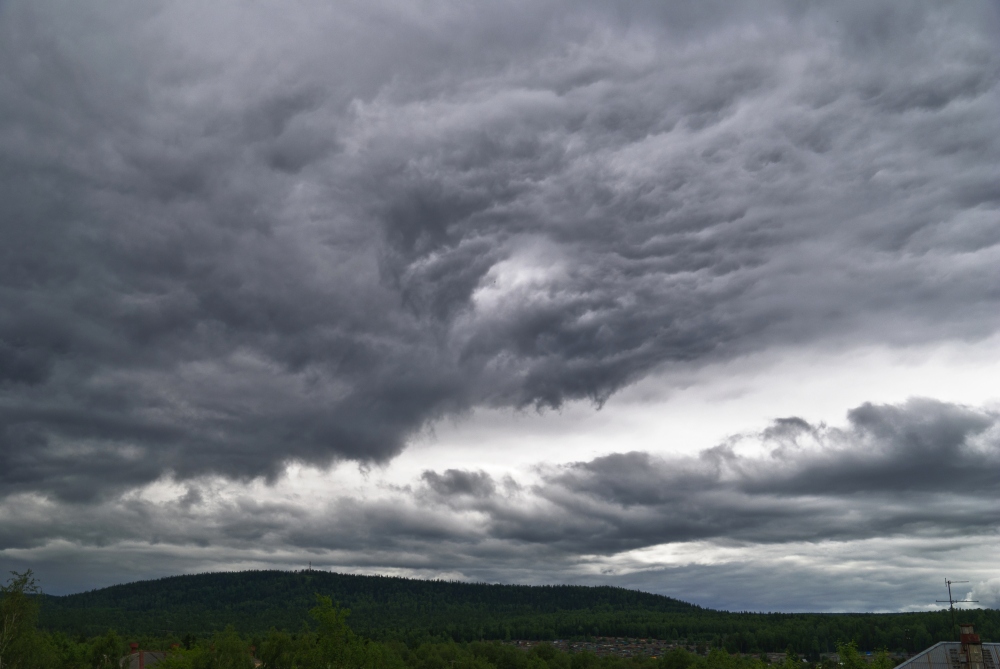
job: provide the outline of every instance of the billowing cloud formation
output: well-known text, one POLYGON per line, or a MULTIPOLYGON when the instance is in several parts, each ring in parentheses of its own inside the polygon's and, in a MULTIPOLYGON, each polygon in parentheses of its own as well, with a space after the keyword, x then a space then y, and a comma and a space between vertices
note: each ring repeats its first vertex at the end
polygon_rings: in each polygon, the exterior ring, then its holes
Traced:
MULTIPOLYGON (((765 456, 740 456, 730 444, 703 452, 698 458, 675 460, 655 458, 643 453, 614 454, 548 474, 542 495, 590 527, 586 542, 605 535, 609 549, 664 542, 725 538, 758 543, 850 539, 917 534, 928 528, 944 533, 994 532, 1000 520, 1000 510, 983 503, 996 496, 1000 483, 1000 428, 997 415, 929 401, 913 401, 902 407, 864 405, 849 413, 849 429, 812 426, 799 419, 780 421, 758 437, 769 451, 765 456)), ((565 537, 572 541, 575 536, 571 525, 565 537)))
MULTIPOLYGON (((996 17, 987 5, 843 3, 828 11, 775 2, 732 9, 720 2, 638 3, 629 10, 579 2, 506 2, 472 10, 449 3, 255 3, 251 6, 9 1, 0 8, 0 414, 0 492, 86 500, 163 477, 277 477, 286 462, 387 461, 430 421, 477 406, 557 406, 569 399, 601 400, 665 362, 710 361, 793 342, 833 345, 972 339, 996 332, 1000 303, 996 285, 1000 167, 996 17)), ((750 496, 772 484, 788 494, 831 494, 876 480, 831 479, 813 489, 822 459, 771 479, 721 451, 697 463, 657 463, 629 454, 551 474, 551 508, 612 509, 625 526, 603 533, 604 549, 631 544, 638 535, 699 536, 694 515, 666 519, 650 511, 680 500, 692 484, 729 471, 741 483, 709 494, 750 496), (620 491, 613 477, 641 470, 651 477, 620 491)), ((772 495, 728 520, 780 535, 782 505, 772 495)), ((429 487, 480 500, 489 482, 448 472, 425 477, 429 487)), ((516 514, 494 520, 511 537, 532 540, 516 514)))
MULTIPOLYGON (((382 572, 524 582, 615 582, 727 606, 792 606, 802 609, 893 608, 915 604, 906 594, 936 586, 941 552, 949 554, 951 567, 979 573, 965 553, 992 550, 1000 520, 995 502, 1000 470, 1000 413, 915 399, 903 405, 864 405, 851 411, 846 427, 811 425, 799 419, 779 420, 763 432, 743 435, 693 458, 662 458, 639 452, 610 455, 569 465, 540 467, 533 479, 497 481, 483 471, 428 471, 410 487, 389 486, 363 497, 343 493, 311 494, 291 482, 259 497, 247 489, 225 492, 208 481, 171 495, 128 496, 90 508, 27 496, 9 499, 2 508, 0 538, 9 556, 44 561, 69 549, 81 554, 106 550, 148 554, 168 571, 238 565, 298 566, 307 553, 316 565, 382 572), (813 585, 766 593, 777 582, 772 572, 781 562, 813 585), (892 565, 872 593, 853 580, 892 565), (807 598, 819 592, 830 600, 809 605, 807 598), (830 582, 844 578, 838 595, 830 582), (732 589, 741 578, 750 590, 732 589)), ((985 602, 996 587, 984 582, 976 593, 985 602)), ((53 567, 56 581, 68 578, 53 567)))
MULTIPOLYGON (((514 541, 559 546, 569 554, 609 554, 657 544, 702 540, 721 540, 757 543, 863 539, 896 535, 994 533, 1000 521, 1000 512, 993 503, 1000 486, 1000 414, 924 400, 914 400, 902 406, 863 405, 850 412, 848 428, 809 425, 800 419, 779 420, 761 434, 745 436, 691 458, 662 458, 642 452, 619 453, 565 466, 543 468, 528 497, 496 494, 489 500, 461 500, 458 507, 486 514, 492 522, 489 535, 514 541), (740 456, 740 444, 749 441, 765 452, 740 456)), ((425 479, 436 485, 439 475, 425 474, 425 479)), ((458 479, 461 472, 449 471, 447 476, 458 479)))

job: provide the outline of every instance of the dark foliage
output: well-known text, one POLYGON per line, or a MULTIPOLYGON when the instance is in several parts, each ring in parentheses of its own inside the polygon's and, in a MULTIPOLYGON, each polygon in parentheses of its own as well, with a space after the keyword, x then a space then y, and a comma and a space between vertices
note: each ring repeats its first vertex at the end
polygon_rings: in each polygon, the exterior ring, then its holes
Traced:
MULTIPOLYGON (((714 611, 662 596, 611 587, 497 585, 415 580, 391 577, 345 575, 315 571, 251 571, 174 577, 122 585, 64 597, 44 597, 41 609, 41 626, 71 635, 96 636, 113 627, 122 634, 203 638, 232 624, 241 634, 262 635, 272 628, 296 632, 310 623, 308 613, 318 593, 351 610, 351 628, 369 639, 406 642, 410 647, 431 639, 464 642, 477 640, 583 638, 594 636, 625 636, 680 640, 739 653, 778 652, 791 648, 808 659, 817 659, 820 652, 835 651, 837 642, 853 640, 863 649, 919 650, 937 641, 955 638, 946 612, 891 614, 761 614, 714 611)), ((1000 611, 982 610, 964 613, 986 639, 1000 639, 1000 611)))

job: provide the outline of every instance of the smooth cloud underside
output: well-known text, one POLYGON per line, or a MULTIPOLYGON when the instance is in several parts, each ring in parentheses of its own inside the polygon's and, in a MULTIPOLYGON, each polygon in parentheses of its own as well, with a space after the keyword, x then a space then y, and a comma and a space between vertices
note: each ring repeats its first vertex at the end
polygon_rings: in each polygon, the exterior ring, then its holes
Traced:
MULTIPOLYGON (((642 4, 616 11, 584 3, 505 3, 475 12, 432 1, 415 7, 385 3, 217 6, 178 2, 152 8, 114 1, 84 5, 51 1, 0 4, 0 398, 0 491, 88 501, 164 477, 276 477, 285 463, 383 462, 399 453, 410 435, 438 418, 479 406, 554 407, 573 399, 601 400, 667 362, 707 363, 784 344, 902 344, 985 337, 997 330, 1000 175, 996 18, 989 8, 847 4, 826 12, 776 2, 735 10, 708 3, 642 4)), ((541 501, 580 512, 610 505, 606 547, 628 545, 663 518, 629 510, 656 509, 683 494, 762 499, 739 516, 715 519, 712 503, 659 531, 667 537, 706 534, 693 523, 747 523, 766 535, 782 525, 753 519, 785 514, 775 495, 833 495, 885 486, 902 494, 936 485, 919 463, 956 450, 960 472, 984 490, 991 477, 968 463, 994 454, 962 451, 972 434, 992 434, 993 415, 929 406, 928 432, 904 433, 889 409, 857 408, 850 433, 812 431, 813 439, 878 439, 885 451, 820 451, 771 476, 722 449, 693 462, 658 463, 641 454, 622 454, 553 473, 541 501), (896 443, 917 455, 898 462, 896 443)), ((478 474, 453 470, 424 475, 430 490, 453 500, 492 500, 502 487, 478 474)), ((775 425, 773 439, 793 444, 812 428, 792 422, 775 425)), ((531 540, 518 514, 495 519, 507 535, 531 540)))

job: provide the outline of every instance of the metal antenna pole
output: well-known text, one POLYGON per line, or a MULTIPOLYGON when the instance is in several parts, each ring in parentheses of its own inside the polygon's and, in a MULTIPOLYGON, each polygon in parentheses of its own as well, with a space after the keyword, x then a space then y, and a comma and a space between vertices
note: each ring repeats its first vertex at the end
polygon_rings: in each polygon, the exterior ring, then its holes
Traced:
POLYGON ((978 600, 954 600, 952 595, 951 584, 966 583, 970 581, 953 581, 945 578, 945 582, 947 587, 949 600, 935 600, 939 603, 949 602, 949 609, 951 614, 951 618, 953 626, 953 632, 956 625, 954 603, 978 603, 978 600))

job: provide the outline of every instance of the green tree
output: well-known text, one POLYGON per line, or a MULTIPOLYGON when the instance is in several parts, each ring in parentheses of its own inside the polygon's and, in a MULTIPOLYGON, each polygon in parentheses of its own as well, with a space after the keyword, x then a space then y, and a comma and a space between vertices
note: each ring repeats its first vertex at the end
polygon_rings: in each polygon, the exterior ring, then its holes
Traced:
POLYGON ((289 633, 272 628, 261 644, 258 655, 262 663, 262 669, 292 669, 295 665, 295 647, 289 633))
MULTIPOLYGON (((157 669, 193 669, 195 657, 201 657, 201 650, 196 650, 176 649, 169 652, 165 658, 161 660, 155 665, 157 669)), ((208 664, 207 660, 202 664, 208 664)))
POLYGON ((37 644, 35 629, 39 606, 33 596, 39 592, 39 588, 30 569, 23 573, 13 572, 6 585, 0 587, 0 654, 0 669, 19 669, 27 666, 33 655, 33 646, 37 644))
POLYGON ((877 651, 870 666, 870 669, 893 669, 896 663, 890 656, 886 648, 883 648, 877 651))
POLYGON ((229 624, 224 631, 215 635, 212 642, 213 649, 211 669, 253 669, 253 664, 249 647, 249 643, 238 634, 233 626, 229 624))
POLYGON ((836 646, 841 665, 845 669, 868 669, 868 664, 857 648, 856 644, 853 640, 846 643, 838 642, 836 646))
POLYGON ((785 652, 785 658, 783 666, 783 669, 802 669, 802 664, 801 659, 792 647, 788 646, 785 652))
POLYGON ((664 654, 660 660, 660 664, 663 669, 687 669, 695 661, 695 657, 685 649, 681 647, 676 647, 664 654))
POLYGON ((125 644, 115 631, 109 630, 103 637, 99 637, 92 643, 90 654, 90 665, 95 669, 120 669, 121 661, 126 656, 125 644))
POLYGON ((310 610, 310 616, 316 621, 319 633, 322 637, 344 643, 353 635, 346 622, 346 618, 350 615, 350 610, 334 605, 330 597, 316 595, 316 606, 310 610))
MULTIPOLYGON (((402 659, 396 650, 387 644, 372 642, 355 638, 350 644, 347 656, 347 666, 363 669, 404 669, 405 665, 402 659)), ((458 664, 452 665, 452 669, 462 669, 473 666, 489 669, 490 665, 484 662, 480 664, 458 664)))
POLYGON ((317 623, 317 642, 313 650, 313 662, 315 666, 327 667, 333 669, 347 665, 348 658, 348 647, 354 639, 354 635, 346 623, 346 619, 350 611, 334 605, 331 598, 316 594, 317 605, 310 610, 310 614, 317 623))

